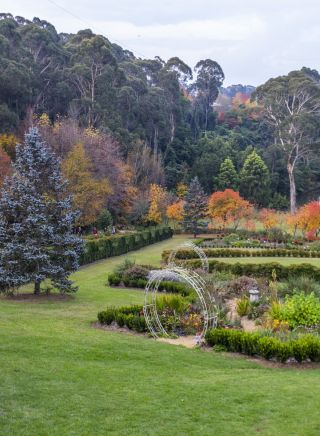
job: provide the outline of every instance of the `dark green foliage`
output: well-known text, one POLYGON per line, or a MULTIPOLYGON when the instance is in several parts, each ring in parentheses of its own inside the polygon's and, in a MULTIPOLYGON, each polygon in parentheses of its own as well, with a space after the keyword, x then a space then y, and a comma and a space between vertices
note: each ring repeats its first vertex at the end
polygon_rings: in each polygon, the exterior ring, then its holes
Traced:
POLYGON ((148 330, 147 328, 144 316, 143 315, 143 307, 138 305, 133 306, 125 306, 117 308, 113 307, 110 307, 105 310, 98 313, 98 321, 102 324, 109 325, 116 322, 120 328, 125 326, 130 329, 142 333, 148 330))
POLYGON ((219 329, 212 329, 207 332, 206 337, 207 344, 213 347, 217 345, 224 346, 228 351, 260 356, 266 359, 275 359, 280 362, 284 363, 290 358, 294 358, 299 362, 309 359, 312 361, 320 361, 320 339, 311 335, 305 335, 295 340, 291 340, 287 342, 283 342, 274 337, 266 337, 262 336, 258 333, 250 333, 237 330, 219 329))
POLYGON ((198 231, 199 221, 203 219, 206 215, 207 211, 207 201, 206 197, 197 177, 195 177, 191 182, 185 199, 184 212, 184 225, 185 229, 191 231, 195 238, 198 231))
MULTIPOLYGON (((292 257, 315 258, 320 258, 320 252, 303 249, 294 249, 276 248, 268 249, 268 248, 256 250, 251 250, 232 248, 205 248, 203 250, 207 257, 211 258, 224 257, 222 258, 255 257, 292 257)), ((179 250, 176 254, 176 258, 181 260, 194 259, 198 258, 198 254, 192 250, 185 249, 183 250, 179 250)), ((170 255, 170 251, 164 251, 162 254, 163 261, 167 261, 170 255)))
POLYGON ((231 159, 230 158, 226 158, 221 164, 219 173, 217 177, 216 183, 218 190, 224 191, 226 189, 232 189, 235 191, 237 191, 239 187, 239 178, 233 163, 231 159))
MULTIPOLYGON (((320 280, 320 269, 312 265, 305 263, 295 265, 285 266, 275 262, 256 264, 235 263, 231 264, 214 260, 209 260, 209 272, 218 271, 226 271, 238 276, 250 276, 271 278, 273 270, 275 271, 278 279, 286 279, 290 276, 296 276, 307 275, 314 278, 316 280, 320 280)), ((201 260, 187 260, 186 263, 189 268, 201 268, 201 260)))
POLYGON ((114 256, 118 256, 143 247, 172 237, 173 233, 172 229, 168 227, 164 227, 160 228, 157 228, 153 230, 145 230, 136 234, 121 236, 103 237, 96 240, 90 240, 86 241, 84 253, 81 257, 81 264, 87 264, 102 259, 114 256))
POLYGON ((246 159, 244 163, 243 167, 240 173, 240 191, 241 195, 252 203, 258 206, 264 206, 268 205, 270 193, 270 178, 268 169, 266 165, 260 156, 254 150, 246 159))
MULTIPOLYGON (((108 275, 108 282, 110 286, 122 286, 126 287, 144 289, 148 281, 146 278, 131 277, 127 275, 122 275, 115 272, 108 275)), ((163 291, 169 293, 177 293, 183 296, 188 296, 192 294, 192 290, 187 286, 183 283, 179 283, 172 281, 162 281, 159 285, 158 289, 161 293, 163 291)))
POLYGON ((113 223, 113 219, 111 213, 106 209, 104 209, 100 214, 97 221, 97 226, 99 230, 108 231, 112 225, 113 223))

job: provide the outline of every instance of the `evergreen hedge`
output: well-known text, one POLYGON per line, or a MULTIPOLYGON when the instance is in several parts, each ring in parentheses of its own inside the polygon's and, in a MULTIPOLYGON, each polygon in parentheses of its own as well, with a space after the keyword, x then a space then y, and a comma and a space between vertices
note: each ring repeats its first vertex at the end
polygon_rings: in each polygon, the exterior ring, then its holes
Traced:
MULTIPOLYGON (((124 287, 137 288, 145 288, 148 280, 141 278, 137 278, 135 279, 124 277, 117 273, 110 273, 108 276, 108 281, 110 286, 116 286, 123 285, 124 287)), ((177 293, 183 296, 189 296, 192 292, 191 288, 188 288, 185 283, 180 283, 172 281, 160 281, 158 289, 160 291, 164 291, 170 293, 177 293)))
MULTIPOLYGON (((282 279, 286 279, 290 276, 298 276, 305 275, 312 277, 316 280, 320 280, 320 269, 312 265, 305 263, 294 265, 286 266, 276 262, 258 264, 240 263, 231 264, 215 260, 209 260, 209 272, 220 271, 227 271, 239 276, 247 275, 246 276, 262 277, 271 278, 273 270, 276 272, 277 278, 282 279)), ((196 269, 201 267, 201 260, 186 260, 185 262, 188 267, 196 269)))
POLYGON ((121 255, 140 248, 172 237, 173 233, 172 229, 169 227, 160 227, 162 228, 148 229, 141 232, 129 235, 104 237, 99 238, 95 240, 90 240, 86 241, 84 252, 79 260, 81 265, 92 263, 92 262, 110 257, 121 255))
MULTIPOLYGON (((320 251, 309 250, 303 249, 283 249, 277 248, 253 250, 230 248, 205 248, 203 250, 207 257, 211 258, 224 257, 295 257, 316 258, 320 258, 320 251)), ((177 259, 194 259, 198 258, 198 254, 194 251, 189 249, 186 249, 177 251, 176 256, 177 259)), ((170 254, 170 250, 167 250, 162 253, 162 260, 167 261, 170 254)))
POLYGON ((209 330, 206 334, 205 338, 208 345, 212 346, 219 345, 224 347, 227 351, 260 356, 266 359, 274 359, 280 362, 286 362, 289 358, 293 358, 300 362, 310 359, 312 361, 320 361, 320 339, 310 334, 304 335, 297 339, 284 342, 274 337, 263 336, 257 332, 253 333, 236 330, 231 330, 218 328, 209 330))
POLYGON ((134 305, 132 306, 125 306, 117 308, 113 307, 110 307, 105 310, 98 313, 98 319, 101 324, 105 325, 109 325, 116 322, 119 327, 125 326, 130 329, 134 330, 138 332, 146 332, 147 328, 145 319, 143 315, 143 305, 134 305))

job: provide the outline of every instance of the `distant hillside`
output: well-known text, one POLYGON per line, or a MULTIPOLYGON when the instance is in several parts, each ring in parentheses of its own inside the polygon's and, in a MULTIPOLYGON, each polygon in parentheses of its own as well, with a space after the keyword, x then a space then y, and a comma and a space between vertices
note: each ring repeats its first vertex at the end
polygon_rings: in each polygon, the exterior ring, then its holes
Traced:
POLYGON ((227 87, 221 87, 220 92, 222 95, 226 95, 231 98, 235 96, 238 93, 246 94, 246 95, 250 96, 255 89, 255 87, 250 85, 247 85, 237 84, 235 85, 231 85, 227 87))

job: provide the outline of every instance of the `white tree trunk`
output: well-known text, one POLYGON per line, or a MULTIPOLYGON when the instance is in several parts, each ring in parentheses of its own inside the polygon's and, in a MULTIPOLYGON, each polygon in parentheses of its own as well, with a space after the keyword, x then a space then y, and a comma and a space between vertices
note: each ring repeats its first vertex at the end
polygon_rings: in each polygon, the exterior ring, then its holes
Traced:
POLYGON ((291 214, 294 214, 296 211, 296 187, 294 175, 294 166, 290 163, 288 163, 287 166, 288 174, 289 178, 290 190, 290 208, 291 214))

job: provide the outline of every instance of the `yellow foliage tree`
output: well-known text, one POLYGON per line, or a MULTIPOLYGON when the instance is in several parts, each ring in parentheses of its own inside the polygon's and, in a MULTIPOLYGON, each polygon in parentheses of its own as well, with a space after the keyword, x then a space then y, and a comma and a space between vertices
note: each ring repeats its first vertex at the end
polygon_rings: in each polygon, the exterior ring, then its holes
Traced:
POLYGON ((9 156, 11 160, 15 160, 15 152, 16 144, 19 142, 17 137, 13 134, 0 134, 0 148, 9 156))
POLYGON ((86 155, 85 150, 82 144, 76 144, 66 157, 62 164, 62 168, 64 176, 69 182, 69 190, 73 197, 73 204, 76 209, 79 209, 81 214, 78 221, 78 225, 89 225, 95 222, 99 214, 105 205, 107 198, 112 192, 109 182, 106 178, 98 180, 93 177, 90 170, 91 168, 91 163, 86 155))
POLYGON ((144 220, 151 223, 160 224, 162 221, 165 214, 165 210, 167 194, 165 190, 160 186, 156 184, 150 184, 149 197, 150 204, 148 212, 144 220))
POLYGON ((185 198, 186 195, 188 191, 188 186, 185 184, 181 182, 177 184, 176 189, 176 195, 181 199, 185 198))

